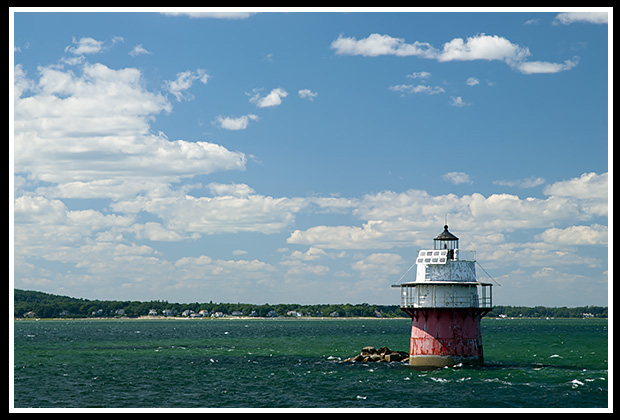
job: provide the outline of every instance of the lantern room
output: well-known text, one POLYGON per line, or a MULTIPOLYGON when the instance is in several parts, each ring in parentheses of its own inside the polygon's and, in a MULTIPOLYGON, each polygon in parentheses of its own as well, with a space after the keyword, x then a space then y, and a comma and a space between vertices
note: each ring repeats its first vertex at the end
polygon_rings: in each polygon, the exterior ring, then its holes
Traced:
POLYGON ((448 225, 444 225, 444 231, 436 237, 434 239, 434 250, 448 250, 448 259, 454 259, 454 250, 458 248, 458 244, 459 238, 454 235, 448 231, 448 225))

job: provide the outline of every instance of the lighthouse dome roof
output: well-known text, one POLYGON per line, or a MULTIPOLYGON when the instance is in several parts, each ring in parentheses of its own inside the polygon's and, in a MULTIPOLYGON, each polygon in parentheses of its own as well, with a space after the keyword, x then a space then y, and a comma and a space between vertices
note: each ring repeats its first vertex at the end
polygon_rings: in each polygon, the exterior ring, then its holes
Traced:
POLYGON ((448 231, 448 225, 444 225, 444 231, 436 237, 435 236, 435 240, 457 240, 460 239, 448 231))

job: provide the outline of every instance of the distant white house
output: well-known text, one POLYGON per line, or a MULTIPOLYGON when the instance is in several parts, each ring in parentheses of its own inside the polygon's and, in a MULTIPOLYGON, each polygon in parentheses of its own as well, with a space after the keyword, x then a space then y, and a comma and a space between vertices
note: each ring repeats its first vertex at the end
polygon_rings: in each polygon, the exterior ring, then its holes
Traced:
POLYGON ((158 314, 156 309, 150 309, 148 313, 149 316, 157 316, 157 314, 158 314))

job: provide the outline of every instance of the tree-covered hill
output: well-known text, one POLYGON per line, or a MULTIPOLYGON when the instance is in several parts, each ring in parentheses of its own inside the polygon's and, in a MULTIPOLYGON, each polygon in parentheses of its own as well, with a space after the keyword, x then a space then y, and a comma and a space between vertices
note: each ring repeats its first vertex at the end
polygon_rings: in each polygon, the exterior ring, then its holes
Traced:
POLYGON ((407 317, 396 305, 342 304, 325 304, 311 305, 289 304, 276 304, 216 303, 212 302, 204 303, 172 303, 165 301, 120 301, 92 300, 62 296, 39 292, 14 289, 14 314, 15 318, 30 317, 48 318, 65 317, 136 317, 154 314, 161 316, 229 316, 233 315, 265 317, 270 316, 316 316, 349 317, 407 317))
MULTIPOLYGON (((14 318, 31 317, 48 318, 121 317, 136 317, 149 315, 181 317, 216 316, 251 316, 264 317, 275 316, 294 317, 298 316, 329 317, 408 317, 397 305, 373 305, 365 303, 357 304, 320 304, 312 305, 290 304, 264 304, 260 305, 243 303, 172 303, 165 301, 144 301, 88 300, 33 291, 14 289, 14 318)), ((555 317, 560 318, 607 317, 607 307, 594 306, 572 307, 555 307, 495 306, 486 317, 555 317)))

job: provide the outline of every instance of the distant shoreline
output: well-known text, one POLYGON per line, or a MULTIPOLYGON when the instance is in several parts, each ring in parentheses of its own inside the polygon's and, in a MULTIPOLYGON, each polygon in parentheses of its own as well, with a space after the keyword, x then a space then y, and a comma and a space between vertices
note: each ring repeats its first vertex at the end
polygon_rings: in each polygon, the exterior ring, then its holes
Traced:
MULTIPOLYGON (((192 318, 188 317, 158 316, 141 316, 139 317, 88 317, 42 318, 14 317, 13 321, 103 321, 107 320, 120 321, 127 321, 148 320, 157 321, 174 320, 183 321, 187 320, 194 321, 249 320, 273 320, 302 321, 315 320, 322 321, 355 320, 409 320, 409 317, 311 317, 247 317, 237 316, 217 317, 198 317, 192 318)), ((482 320, 509 320, 530 319, 553 320, 570 320, 579 319, 590 320, 601 319, 608 320, 607 317, 526 317, 488 317, 484 316, 482 320)))
MULTIPOLYGON (((105 301, 74 298, 41 292, 14 289, 13 303, 13 318, 64 319, 75 319, 79 318, 94 319, 98 318, 113 319, 117 318, 150 319, 222 318, 227 319, 268 319, 272 318, 285 319, 380 319, 410 319, 400 308, 399 304, 385 305, 363 303, 357 304, 264 304, 197 302, 191 303, 178 303, 163 301, 105 301)), ((585 317, 608 318, 608 308, 601 306, 585 306, 577 307, 511 306, 495 305, 485 318, 501 317, 557 318, 580 318, 585 317)))
POLYGON ((186 320, 197 321, 206 320, 210 321, 225 320, 326 320, 330 321, 335 320, 408 320, 408 317, 322 317, 261 317, 237 316, 215 317, 198 317, 152 316, 141 316, 137 317, 64 317, 44 318, 14 317, 14 321, 41 321, 92 320, 117 320, 121 321, 126 320, 186 320))

